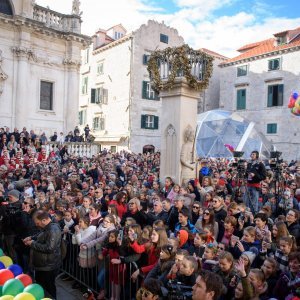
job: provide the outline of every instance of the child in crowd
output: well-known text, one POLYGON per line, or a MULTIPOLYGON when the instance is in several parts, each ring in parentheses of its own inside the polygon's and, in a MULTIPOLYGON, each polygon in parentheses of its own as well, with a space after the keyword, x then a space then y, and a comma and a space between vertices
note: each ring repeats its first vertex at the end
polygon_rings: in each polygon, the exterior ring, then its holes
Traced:
POLYGON ((231 237, 230 245, 229 250, 233 255, 235 259, 239 258, 241 256, 242 252, 247 251, 252 247, 254 247, 258 249, 259 252, 261 249, 261 245, 260 241, 255 240, 256 234, 256 230, 253 226, 249 226, 244 229, 242 240, 240 241, 238 237, 234 236, 231 237))
POLYGON ((208 243, 206 246, 203 256, 201 265, 203 270, 207 270, 212 271, 217 264, 218 263, 217 259, 217 255, 218 249, 217 251, 217 246, 211 243, 208 243))
POLYGON ((181 263, 185 257, 189 255, 188 251, 183 249, 178 249, 176 252, 175 258, 175 262, 172 267, 168 275, 167 274, 167 278, 172 280, 175 279, 176 275, 180 268, 181 263))
POLYGON ((180 265, 179 271, 177 273, 175 280, 178 282, 182 283, 184 285, 193 287, 192 286, 195 284, 197 275, 196 274, 196 273, 198 269, 198 263, 196 258, 192 256, 185 256, 182 261, 180 265))
POLYGON ((175 184, 169 193, 167 197, 169 199, 170 199, 171 204, 175 204, 174 203, 175 198, 178 196, 180 190, 180 186, 177 184, 175 184))
POLYGON ((202 258, 202 257, 204 253, 207 242, 207 234, 203 232, 204 233, 198 233, 198 231, 195 235, 194 240, 193 247, 190 248, 190 254, 196 256, 200 258, 202 258))
POLYGON ((119 232, 118 230, 114 230, 109 233, 108 238, 103 245, 102 249, 102 253, 103 257, 109 256, 109 269, 102 267, 98 275, 98 282, 100 289, 100 296, 104 295, 104 290, 105 276, 106 274, 111 285, 111 300, 118 300, 120 296, 121 288, 121 284, 124 282, 123 277, 124 276, 123 271, 123 264, 113 264, 113 259, 119 259, 120 255, 120 246, 117 240, 119 232), (104 272, 107 271, 107 274, 104 272))
POLYGON ((256 240, 262 241, 265 237, 267 237, 271 235, 267 224, 268 220, 268 218, 266 214, 262 213, 257 213, 255 217, 255 222, 256 240))

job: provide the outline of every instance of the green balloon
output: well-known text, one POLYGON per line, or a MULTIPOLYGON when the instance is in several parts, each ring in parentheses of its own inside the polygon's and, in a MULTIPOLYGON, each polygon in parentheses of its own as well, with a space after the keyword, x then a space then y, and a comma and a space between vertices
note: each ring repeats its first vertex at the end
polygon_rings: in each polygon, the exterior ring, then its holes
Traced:
POLYGON ((0 296, 4 295, 2 293, 3 286, 0 286, 0 296))
POLYGON ((8 282, 7 280, 3 286, 2 293, 4 295, 8 295, 15 296, 23 291, 24 287, 24 286, 20 280, 16 279, 9 279, 8 282))
POLYGON ((3 256, 4 254, 2 249, 0 247, 0 256, 3 256))
POLYGON ((40 300, 44 298, 45 297, 44 290, 39 284, 30 284, 32 285, 28 285, 24 290, 24 292, 30 293, 31 294, 37 299, 35 300, 40 300))

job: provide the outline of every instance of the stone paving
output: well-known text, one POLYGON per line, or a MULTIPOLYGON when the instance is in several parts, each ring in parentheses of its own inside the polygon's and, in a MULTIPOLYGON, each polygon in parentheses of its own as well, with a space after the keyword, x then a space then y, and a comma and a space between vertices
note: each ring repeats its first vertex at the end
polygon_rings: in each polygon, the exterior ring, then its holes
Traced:
POLYGON ((78 289, 72 289, 72 283, 73 285, 74 281, 64 281, 60 279, 60 277, 59 275, 56 279, 57 295, 57 299, 55 300, 81 300, 85 299, 82 295, 81 291, 78 289))

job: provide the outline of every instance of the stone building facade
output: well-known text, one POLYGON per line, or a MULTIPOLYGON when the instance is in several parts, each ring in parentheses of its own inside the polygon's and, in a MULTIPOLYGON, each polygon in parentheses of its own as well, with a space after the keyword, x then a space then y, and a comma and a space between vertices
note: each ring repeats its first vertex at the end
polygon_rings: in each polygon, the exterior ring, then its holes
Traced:
POLYGON ((81 94, 79 108, 79 121, 82 130, 88 123, 93 129, 93 134, 103 147, 116 151, 124 149, 129 149, 134 152, 142 152, 145 146, 154 147, 155 151, 160 149, 160 130, 161 102, 159 96, 150 88, 149 75, 147 69, 147 60, 153 50, 182 45, 185 41, 178 34, 177 30, 155 21, 150 21, 133 32, 128 34, 122 25, 118 25, 106 30, 98 29, 93 38, 93 43, 88 50, 83 51, 83 63, 81 69, 81 94))
POLYGON ((43 131, 50 135, 55 131, 65 131, 72 130, 77 123, 79 95, 79 86, 81 55, 81 50, 87 47, 92 42, 90 38, 81 34, 81 20, 78 2, 74 0, 71 15, 65 15, 40 6, 31 0, 2 0, 0 7, 0 55, 0 102, 1 106, 0 119, 0 126, 34 129, 38 133, 43 131))
POLYGON ((299 74, 300 64, 300 28, 292 30, 289 30, 275 34, 273 38, 263 41, 244 46, 238 50, 240 55, 221 64, 220 97, 220 108, 231 111, 237 111, 240 115, 257 124, 257 128, 272 142, 276 149, 283 152, 286 159, 300 159, 300 122, 299 118, 291 114, 288 104, 291 93, 296 90, 300 93, 300 78, 299 74))

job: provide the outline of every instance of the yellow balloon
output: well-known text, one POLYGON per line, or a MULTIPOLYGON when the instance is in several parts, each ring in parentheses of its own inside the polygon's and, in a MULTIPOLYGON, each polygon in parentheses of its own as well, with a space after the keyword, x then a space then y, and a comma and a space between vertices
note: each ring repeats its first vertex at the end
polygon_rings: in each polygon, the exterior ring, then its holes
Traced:
POLYGON ((15 298, 13 296, 9 295, 5 295, 1 297, 0 296, 0 300, 12 300, 15 298))
POLYGON ((40 299, 43 300, 54 300, 50 298, 42 298, 44 299, 40 299))
POLYGON ((300 96, 295 103, 294 107, 299 110, 300 110, 300 96))
POLYGON ((16 300, 36 300, 36 298, 31 294, 26 292, 22 292, 24 293, 21 293, 16 296, 14 296, 16 297, 12 299, 16 300))
POLYGON ((0 262, 2 262, 5 266, 6 268, 13 264, 13 262, 11 258, 7 256, 4 256, 0 257, 0 262))

